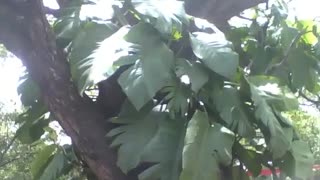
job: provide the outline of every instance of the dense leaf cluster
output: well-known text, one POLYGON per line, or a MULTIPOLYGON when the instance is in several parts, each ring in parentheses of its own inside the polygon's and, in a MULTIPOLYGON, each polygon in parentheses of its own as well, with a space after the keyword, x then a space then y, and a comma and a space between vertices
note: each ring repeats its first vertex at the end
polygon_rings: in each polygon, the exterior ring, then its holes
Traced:
MULTIPOLYGON (((99 82, 107 78, 120 67, 129 66, 117 80, 127 98, 120 113, 111 120, 118 126, 106 135, 114 138, 111 146, 118 147, 118 165, 125 174, 144 162, 155 163, 138 175, 140 180, 152 180, 156 179, 167 180, 213 180, 229 175, 229 180, 233 176, 237 180, 237 171, 251 171, 256 177, 263 166, 271 169, 280 168, 285 176, 305 178, 312 174, 313 157, 306 143, 300 139, 290 121, 283 116, 282 112, 299 108, 296 96, 301 93, 318 93, 319 50, 317 26, 310 21, 289 21, 281 6, 274 5, 263 13, 257 8, 255 17, 249 25, 230 26, 225 32, 221 32, 212 24, 206 23, 202 26, 197 26, 199 19, 186 15, 182 1, 169 0, 163 1, 131 0, 114 7, 114 14, 109 20, 96 17, 81 16, 81 7, 90 5, 83 5, 81 1, 71 1, 64 9, 61 16, 53 24, 59 46, 67 51, 73 79, 82 95, 99 82)), ((23 124, 17 133, 23 142, 31 143, 40 138, 50 120, 38 94, 30 80, 26 80, 22 85, 20 91, 24 105, 30 108, 20 118, 23 124)), ((40 156, 50 157, 48 162, 39 164, 37 170, 43 169, 42 173, 36 172, 37 177, 50 177, 54 179, 62 172, 67 161, 61 151, 54 146, 49 146, 40 156)))

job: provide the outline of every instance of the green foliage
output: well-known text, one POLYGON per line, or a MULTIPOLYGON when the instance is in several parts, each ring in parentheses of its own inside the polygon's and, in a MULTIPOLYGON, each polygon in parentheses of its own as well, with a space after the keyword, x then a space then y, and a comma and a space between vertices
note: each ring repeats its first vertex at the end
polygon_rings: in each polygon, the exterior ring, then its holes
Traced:
POLYGON ((46 146, 44 149, 39 152, 32 163, 31 167, 31 171, 34 177, 38 179, 41 174, 42 170, 41 168, 46 165, 49 160, 49 157, 53 155, 56 149, 56 146, 54 145, 49 145, 51 146, 46 146))
MULTIPOLYGON (((72 42, 71 46, 70 59, 71 71, 74 81, 77 82, 79 91, 82 94, 88 86, 90 87, 107 77, 105 70, 109 68, 108 63, 101 62, 98 67, 94 62, 93 57, 89 57, 98 46, 97 42, 101 41, 113 34, 116 30, 116 26, 112 24, 102 24, 91 22, 87 22, 89 23, 85 23, 81 29, 79 29, 75 37, 72 42), (104 64, 107 64, 102 67, 100 67, 104 64), (100 69, 103 69, 102 73, 100 69)), ((106 59, 101 59, 104 61, 108 61, 107 57, 106 59)))
POLYGON ((183 25, 188 25, 188 21, 187 16, 184 9, 183 2, 179 1, 172 1, 174 2, 167 0, 160 1, 138 0, 133 0, 132 3, 136 11, 141 14, 141 19, 142 17, 143 21, 151 24, 161 33, 166 35, 170 35, 174 33, 175 30, 182 31, 183 25), (168 4, 170 4, 170 8, 168 8, 168 4))
POLYGON ((199 93, 197 92, 208 82, 209 78, 209 74, 207 70, 201 64, 197 62, 191 62, 185 59, 180 58, 178 59, 177 60, 177 66, 176 64, 177 72, 177 76, 181 78, 183 75, 187 75, 188 78, 190 78, 191 88, 195 93, 199 93))
POLYGON ((215 103, 216 107, 219 112, 221 117, 225 122, 226 123, 228 128, 235 132, 237 132, 240 136, 250 138, 250 137, 254 137, 255 133, 255 131, 253 127, 252 128, 252 123, 244 109, 244 105, 241 100, 239 92, 234 88, 228 88, 226 87, 221 90, 217 90, 213 96, 213 100, 217 103, 215 103))
POLYGON ((168 113, 154 111, 148 112, 149 107, 142 109, 142 113, 146 115, 141 117, 141 113, 135 110, 133 106, 126 102, 125 111, 119 117, 113 120, 114 123, 124 124, 124 125, 114 129, 108 133, 108 136, 117 136, 111 145, 112 146, 116 146, 121 145, 119 149, 119 156, 117 164, 124 172, 128 172, 143 162, 148 162, 159 163, 139 175, 139 178, 143 180, 164 179, 176 179, 179 175, 179 163, 181 159, 181 151, 179 148, 179 144, 184 143, 178 141, 183 141, 183 119, 175 119, 177 120, 170 119, 168 113))
POLYGON ((252 96, 252 99, 256 108, 255 113, 257 120, 260 120, 263 125, 268 129, 269 133, 265 135, 267 136, 267 142, 270 148, 271 152, 273 152, 273 158, 276 159, 280 158, 286 153, 290 146, 291 140, 292 142, 292 137, 287 137, 281 125, 273 111, 272 107, 269 106, 267 102, 263 97, 264 92, 260 90, 255 86, 251 84, 249 84, 252 96))
MULTIPOLYGON (((45 157, 41 157, 43 162, 43 160, 48 159, 48 161, 39 168, 41 171, 41 176, 39 176, 39 180, 54 180, 69 172, 71 168, 70 168, 72 164, 71 163, 72 158, 74 158, 74 154, 70 151, 70 147, 66 146, 64 146, 57 150, 55 154, 50 155, 50 153, 45 154, 50 156, 45 157)), ((37 178, 37 175, 33 176, 37 178)))
POLYGON ((197 111, 189 122, 188 125, 185 138, 185 144, 183 148, 182 170, 180 180, 198 180, 196 179, 208 180, 217 179, 219 172, 219 163, 226 166, 230 164, 232 159, 231 155, 232 151, 232 146, 235 139, 234 134, 226 129, 224 129, 221 125, 217 124, 210 125, 207 114, 199 111, 197 111))
MULTIPOLYGON (((157 1, 136 0, 128 1, 116 1, 123 4, 121 11, 114 13, 112 20, 92 19, 80 19, 82 1, 73 0, 64 11, 64 15, 53 25, 56 34, 58 46, 67 50, 73 80, 81 95, 88 88, 105 79, 115 70, 120 67, 128 67, 117 80, 127 98, 120 114, 111 121, 118 126, 109 132, 108 136, 113 138, 112 147, 118 147, 118 165, 125 174, 146 162, 154 164, 138 175, 140 180, 210 180, 219 178, 221 169, 235 169, 234 174, 244 174, 247 169, 257 176, 264 165, 271 169, 279 168, 290 177, 305 178, 309 176, 313 160, 312 154, 287 118, 281 113, 298 108, 297 94, 304 92, 311 94, 318 94, 320 89, 318 79, 320 55, 319 37, 315 23, 308 21, 289 21, 284 7, 273 5, 270 11, 256 9, 255 19, 249 24, 240 27, 232 26, 226 32, 221 32, 211 24, 203 28, 195 26, 196 19, 185 14, 182 1, 175 0, 157 1)), ((16 136, 24 143, 38 142, 52 119, 46 115, 47 111, 38 92, 32 82, 27 80, 20 87, 22 101, 27 108, 17 121, 20 125, 16 136)), ((39 179, 55 179, 61 176, 70 165, 64 147, 49 145, 38 155, 32 166, 33 176, 39 179)))
POLYGON ((224 38, 222 34, 213 34, 201 33, 197 32, 199 33, 194 33, 190 35, 191 44, 195 55, 203 61, 205 65, 218 74, 227 78, 232 79, 235 75, 238 65, 238 55, 230 48, 231 44, 224 38))
POLYGON ((10 180, 21 179, 33 179, 30 170, 30 164, 33 158, 33 152, 35 151, 35 147, 30 147, 27 145, 22 144, 18 141, 17 141, 15 136, 13 127, 15 118, 18 116, 18 112, 4 112, 1 104, 0 113, 0 147, 1 151, 0 156, 0 179, 10 180))
POLYGON ((22 143, 26 144, 30 144, 40 139, 40 137, 45 133, 44 128, 48 126, 50 119, 45 115, 48 111, 46 107, 41 101, 40 92, 38 87, 31 79, 27 78, 20 84, 18 88, 18 92, 21 96, 20 97, 22 104, 28 109, 23 113, 22 113, 17 117, 16 122, 19 126, 16 132, 17 137, 22 143))
POLYGON ((141 109, 144 105, 154 97, 156 93, 164 87, 169 81, 172 77, 173 72, 174 56, 173 52, 162 42, 159 36, 160 34, 153 27, 148 24, 144 23, 139 23, 130 30, 125 38, 129 42, 134 43, 138 45, 138 52, 137 52, 139 60, 135 62, 134 66, 131 67, 121 75, 118 81, 120 85, 131 101, 137 109, 141 109))
POLYGON ((8 56, 8 52, 6 51, 5 47, 2 46, 4 45, 0 45, 0 58, 6 58, 8 56))
POLYGON ((309 151, 309 149, 306 143, 302 141, 293 141, 292 144, 292 148, 290 151, 294 159, 293 163, 291 164, 293 169, 294 170, 290 171, 294 173, 293 176, 300 178, 310 177, 312 175, 312 171, 309 167, 313 165, 313 156, 309 151))
POLYGON ((320 123, 318 118, 307 114, 307 113, 300 111, 290 111, 285 114, 288 118, 292 120, 292 125, 293 123, 296 128, 297 133, 298 133, 302 140, 308 144, 307 147, 310 147, 311 151, 314 155, 314 159, 318 165, 320 162, 320 135, 319 137, 320 131, 320 123))

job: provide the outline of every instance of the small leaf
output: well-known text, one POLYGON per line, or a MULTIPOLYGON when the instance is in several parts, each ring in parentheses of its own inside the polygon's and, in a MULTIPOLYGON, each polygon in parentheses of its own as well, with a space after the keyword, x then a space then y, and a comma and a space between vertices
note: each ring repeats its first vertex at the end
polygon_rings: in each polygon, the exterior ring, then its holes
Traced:
POLYGON ((197 62, 191 62, 185 59, 180 59, 177 59, 177 67, 179 74, 179 76, 186 75, 190 78, 191 86, 192 90, 196 93, 200 90, 209 79, 209 74, 202 64, 197 62))
POLYGON ((192 118, 188 125, 185 140, 183 151, 183 160, 182 171, 180 176, 180 180, 210 180, 217 179, 219 171, 219 163, 226 165, 230 165, 232 157, 232 148, 234 141, 234 135, 218 124, 210 125, 206 113, 201 112, 197 111, 192 118))
POLYGON ((188 110, 189 105, 189 101, 190 101, 192 97, 192 93, 190 89, 184 84, 178 80, 177 80, 169 83, 162 91, 162 92, 166 94, 165 98, 164 99, 169 101, 167 104, 166 108, 168 109, 171 116, 169 117, 175 118, 175 115, 179 115, 180 117, 184 117, 188 110))
POLYGON ((223 35, 219 34, 210 34, 197 32, 190 35, 192 48, 195 55, 203 61, 205 65, 218 74, 227 78, 232 79, 234 78, 238 65, 238 55, 230 49, 231 44, 227 41, 223 35))
POLYGON ((31 106, 33 104, 38 100, 40 100, 40 90, 37 84, 30 78, 26 78, 19 86, 17 89, 18 94, 20 95, 20 99, 22 104, 27 107, 27 106, 31 106))
POLYGON ((271 7, 271 13, 274 17, 273 21, 273 25, 276 26, 280 25, 281 23, 285 21, 288 15, 288 14, 287 10, 282 7, 283 6, 278 6, 273 4, 271 7))

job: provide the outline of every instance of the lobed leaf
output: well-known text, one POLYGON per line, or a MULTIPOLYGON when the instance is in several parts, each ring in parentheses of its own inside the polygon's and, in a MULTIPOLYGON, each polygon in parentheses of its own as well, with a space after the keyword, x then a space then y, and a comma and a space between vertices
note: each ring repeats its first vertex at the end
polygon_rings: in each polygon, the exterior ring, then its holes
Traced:
POLYGON ((250 85, 251 96, 255 106, 255 115, 258 120, 267 127, 268 130, 270 134, 270 138, 268 140, 267 138, 267 143, 272 153, 274 159, 277 159, 281 157, 289 150, 291 143, 292 137, 288 139, 282 127, 274 113, 272 108, 269 105, 264 97, 265 93, 252 84, 249 83, 250 85))
POLYGON ((112 65, 113 61, 106 57, 108 50, 104 49, 105 54, 94 55, 92 56, 94 52, 98 48, 98 43, 104 40, 112 35, 116 31, 116 27, 111 24, 101 24, 90 22, 85 25, 77 35, 72 42, 72 46, 70 55, 70 59, 71 73, 73 78, 77 84, 79 92, 82 94, 87 87, 91 86, 100 81, 106 78, 108 75, 107 73, 112 65))
POLYGON ((51 160, 47 165, 39 179, 40 180, 54 180, 58 179, 63 172, 64 168, 66 164, 67 160, 63 152, 59 151, 59 152, 55 154, 51 160))
POLYGON ((138 110, 142 108, 146 103, 152 99, 157 92, 167 85, 168 82, 172 79, 174 66, 174 55, 172 51, 161 41, 159 34, 154 28, 147 24, 143 23, 140 23, 131 28, 125 39, 129 42, 137 44, 139 47, 137 54, 139 56, 139 60, 135 62, 136 63, 123 73, 121 75, 118 80, 120 85, 132 103, 138 110))
POLYGON ((182 171, 180 176, 180 180, 213 180, 218 179, 219 168, 219 164, 225 165, 229 165, 231 163, 232 155, 232 147, 235 139, 234 135, 218 124, 210 125, 206 113, 198 111, 196 111, 194 115, 188 124, 183 151, 182 167, 182 171))
POLYGON ((229 79, 233 79, 235 75, 236 71, 238 67, 238 56, 230 47, 231 44, 227 41, 223 35, 219 34, 210 34, 197 32, 197 33, 190 34, 191 43, 193 51, 196 56, 201 59, 206 66, 213 71, 222 76, 229 79))
POLYGON ((220 115, 222 118, 227 124, 229 128, 230 129, 238 134, 243 137, 253 137, 255 134, 255 130, 251 122, 250 121, 246 112, 238 91, 234 88, 229 88, 225 87, 221 90, 217 90, 213 92, 213 100, 218 111, 219 111, 220 115))
POLYGON ((31 165, 31 172, 33 176, 33 177, 38 178, 40 177, 43 170, 47 164, 50 160, 50 158, 54 153, 57 150, 57 146, 55 145, 48 145, 50 146, 45 146, 36 156, 31 165))
POLYGON ((152 111, 141 117, 141 113, 135 112, 135 108, 127 104, 125 108, 131 113, 121 116, 113 120, 114 123, 124 124, 110 131, 107 136, 116 137, 110 146, 120 146, 118 152, 118 159, 117 164, 121 169, 125 173, 136 167, 143 162, 152 162, 157 164, 147 169, 139 175, 139 180, 148 180, 159 179, 164 180, 173 179, 177 179, 179 170, 179 163, 181 160, 181 149, 179 146, 183 132, 183 120, 179 119, 173 120, 169 118, 168 113, 152 111))

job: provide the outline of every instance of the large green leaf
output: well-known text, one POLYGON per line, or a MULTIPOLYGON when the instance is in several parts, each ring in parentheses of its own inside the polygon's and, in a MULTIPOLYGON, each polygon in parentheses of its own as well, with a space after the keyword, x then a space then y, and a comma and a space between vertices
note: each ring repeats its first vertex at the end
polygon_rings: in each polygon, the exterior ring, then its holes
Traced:
POLYGON ((274 77, 266 76, 252 76, 248 78, 252 84, 254 84, 260 90, 264 92, 265 93, 261 93, 261 96, 263 96, 269 104, 273 106, 278 111, 285 111, 294 110, 298 109, 299 105, 298 101, 291 91, 290 93, 289 87, 284 86, 280 86, 280 80, 274 77))
POLYGON ((142 17, 145 22, 150 23, 158 30, 162 33, 171 35, 176 30, 180 31, 181 33, 183 25, 187 25, 188 23, 188 19, 186 14, 184 10, 183 2, 182 1, 172 0, 152 0, 154 1, 146 0, 132 0, 132 2, 136 10, 143 15, 142 17))
POLYGON ((179 180, 213 180, 218 179, 219 168, 219 164, 225 165, 229 165, 231 162, 232 148, 235 138, 233 134, 218 124, 214 124, 212 127, 209 123, 207 114, 203 112, 197 111, 192 118, 188 125, 187 129, 183 151, 183 162, 181 175, 179 180))
POLYGON ((53 26, 55 33, 56 33, 57 41, 58 46, 63 48, 67 46, 77 34, 80 28, 81 22, 79 17, 65 17, 65 18, 57 20, 53 26))
POLYGON ((44 128, 48 126, 49 120, 49 119, 45 117, 46 112, 47 114, 47 109, 45 105, 41 102, 37 102, 32 105, 27 111, 19 115, 16 121, 17 123, 21 124, 19 128, 17 129, 16 134, 17 138, 23 143, 26 144, 30 144, 40 139, 40 137, 45 133, 44 128))
POLYGON ((197 62, 191 62, 185 59, 180 58, 178 59, 177 60, 177 66, 178 76, 180 76, 187 75, 190 80, 192 90, 196 93, 208 82, 209 78, 209 74, 202 64, 197 62))
POLYGON ((24 80, 19 86, 17 90, 21 100, 22 104, 26 107, 26 111, 22 113, 16 118, 15 122, 20 125, 16 132, 17 138, 24 144, 30 144, 40 139, 40 137, 45 133, 44 128, 48 126, 49 120, 43 116, 48 112, 46 105, 42 101, 39 87, 26 75, 24 80))
POLYGON ((312 169, 314 162, 314 158, 312 153, 307 143, 300 140, 298 140, 292 142, 292 147, 289 154, 288 152, 280 164, 280 168, 291 177, 299 178, 304 179, 309 178, 313 175, 312 169))
POLYGON ((47 145, 49 146, 45 146, 36 156, 31 165, 31 172, 33 176, 36 179, 40 177, 42 172, 45 168, 45 167, 48 163, 50 160, 50 158, 54 153, 57 149, 57 146, 55 145, 47 145))
POLYGON ((295 171, 295 176, 299 178, 303 178, 310 177, 312 174, 312 167, 314 162, 314 158, 312 153, 307 143, 302 141, 293 141, 292 144, 292 149, 290 150, 293 156, 294 160, 295 171))
MULTIPOLYGON (((79 92, 82 94, 87 87, 92 85, 106 78, 107 74, 107 70, 111 67, 113 62, 107 56, 108 48, 107 44, 103 46, 104 50, 101 50, 97 52, 105 51, 105 55, 101 53, 91 56, 97 48, 99 44, 98 43, 104 40, 110 36, 116 31, 116 27, 111 24, 100 24, 92 22, 88 22, 78 34, 75 38, 72 43, 72 47, 70 55, 70 63, 72 76, 76 83, 77 83, 79 92)), ((110 49, 115 46, 109 46, 110 49)), ((111 52, 110 57, 113 53, 115 52, 111 52)))
POLYGON ((252 137, 255 135, 255 131, 244 109, 244 106, 241 99, 240 98, 240 93, 236 90, 238 89, 225 87, 221 90, 215 90, 213 94, 213 99, 215 103, 215 105, 219 112, 222 118, 227 124, 229 128, 243 137, 252 137))
POLYGON ((72 168, 71 163, 75 160, 75 156, 72 150, 71 145, 65 145, 60 147, 56 145, 52 144, 54 145, 49 145, 44 147, 36 156, 36 157, 33 161, 31 167, 31 171, 33 176, 35 180, 55 180, 62 176, 63 175, 67 174, 71 169, 72 168))
POLYGON ((227 78, 232 79, 234 78, 238 65, 238 55, 230 48, 231 46, 230 42, 228 42, 222 34, 210 34, 198 32, 196 33, 190 34, 192 48, 195 55, 199 58, 212 70, 218 74, 227 78))
POLYGON ((300 38, 299 35, 299 30, 295 28, 286 26, 284 26, 281 31, 281 42, 280 40, 282 48, 284 48, 285 51, 288 51, 289 48, 293 48, 295 46, 291 47, 291 45, 294 41, 296 38, 300 38))
POLYGON ((183 142, 183 120, 179 119, 175 120, 169 118, 168 113, 162 112, 157 112, 153 111, 142 117, 140 113, 134 113, 136 108, 128 106, 124 107, 130 112, 113 120, 114 123, 124 124, 112 130, 108 134, 108 136, 116 136, 111 146, 116 146, 120 145, 118 152, 118 159, 117 164, 121 169, 122 171, 126 173, 137 166, 140 162, 155 162, 157 164, 147 169, 139 175, 139 180, 152 180, 156 179, 167 180, 174 180, 178 178, 179 172, 179 164, 181 161, 181 147, 179 148, 183 142))
POLYGON ((291 52, 288 57, 288 62, 290 69, 292 73, 292 85, 296 88, 300 89, 300 88, 304 87, 310 91, 313 92, 317 81, 317 75, 314 68, 318 67, 317 66, 317 59, 311 55, 301 49, 296 49, 292 51, 291 52))
POLYGON ((151 26, 147 24, 143 23, 139 23, 132 28, 127 35, 126 38, 127 41, 138 45, 138 52, 139 60, 119 77, 118 81, 120 85, 130 100, 134 105, 138 110, 149 101, 160 90, 170 81, 173 75, 174 61, 174 55, 172 51, 161 40, 158 32, 151 26))
POLYGON ((271 62, 272 58, 271 54, 268 50, 267 52, 267 48, 259 47, 255 47, 259 45, 255 44, 254 49, 247 49, 250 50, 254 51, 252 52, 249 51, 249 53, 253 55, 252 62, 252 66, 250 67, 251 73, 252 75, 259 74, 264 74, 265 72, 265 71, 271 62))
POLYGON ((255 177, 259 175, 261 171, 262 167, 261 162, 261 154, 258 154, 256 151, 252 150, 246 149, 239 143, 235 143, 234 150, 237 157, 244 165, 255 177))
POLYGON ((264 126, 266 126, 270 134, 270 138, 268 139, 267 143, 272 153, 274 159, 277 159, 281 157, 289 150, 292 138, 288 139, 282 127, 274 113, 272 108, 269 105, 264 97, 266 96, 265 93, 252 84, 250 84, 250 88, 252 99, 254 103, 256 109, 255 110, 255 115, 257 119, 261 121, 264 126))
POLYGON ((45 133, 44 128, 48 126, 49 122, 47 119, 42 118, 32 122, 24 122, 19 128, 16 133, 17 137, 20 141, 21 143, 26 144, 30 144, 40 139, 43 134, 45 133))
POLYGON ((71 0, 66 2, 64 5, 59 11, 60 18, 59 18, 55 21, 53 25, 53 29, 56 35, 57 43, 57 45, 61 48, 65 48, 72 40, 77 34, 80 29, 81 25, 80 13, 83 1, 84 0, 71 0))
POLYGON ((58 179, 63 172, 63 170, 66 164, 67 160, 65 156, 62 151, 58 151, 52 158, 42 173, 42 174, 39 179, 40 180, 54 180, 58 179))

